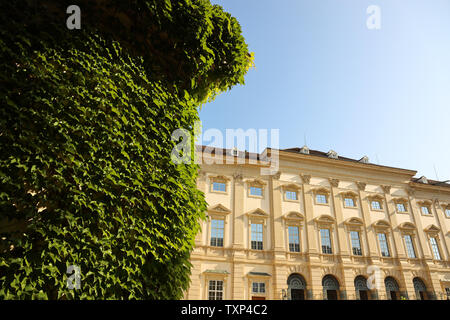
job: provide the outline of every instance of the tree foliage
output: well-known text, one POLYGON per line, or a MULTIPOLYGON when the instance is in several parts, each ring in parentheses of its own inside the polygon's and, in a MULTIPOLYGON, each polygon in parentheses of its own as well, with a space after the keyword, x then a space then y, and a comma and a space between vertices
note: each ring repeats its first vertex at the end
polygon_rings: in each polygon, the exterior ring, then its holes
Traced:
POLYGON ((193 124, 198 118, 198 106, 235 85, 244 83, 244 76, 252 62, 238 22, 220 7, 205 0, 85 0, 75 2, 81 9, 81 30, 69 30, 66 26, 66 8, 72 3, 65 1, 14 0, 0 3, 0 149, 0 299, 178 299, 188 287, 190 271, 189 255, 206 207, 204 196, 196 187, 197 166, 193 164, 175 164, 169 159, 176 142, 171 140, 171 133, 179 127, 193 131, 193 124), (71 264, 81 268, 81 289, 67 289, 67 269, 71 264))

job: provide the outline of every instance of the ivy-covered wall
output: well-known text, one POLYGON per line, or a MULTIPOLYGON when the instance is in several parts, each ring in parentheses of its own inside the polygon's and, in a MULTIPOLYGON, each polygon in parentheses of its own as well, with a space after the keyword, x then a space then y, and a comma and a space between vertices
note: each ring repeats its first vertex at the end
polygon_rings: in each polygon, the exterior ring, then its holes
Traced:
POLYGON ((195 181, 198 169, 195 164, 174 164, 169 158, 176 142, 171 141, 171 133, 179 127, 192 131, 198 116, 198 107, 216 94, 244 81, 244 76, 252 62, 238 22, 221 8, 203 0, 86 0, 82 1, 17 0, 0 2, 0 173, 0 299, 179 299, 189 284, 190 267, 189 257, 206 205, 203 194, 197 190, 195 181), (81 30, 68 30, 66 8, 73 3, 81 8, 81 30), (79 266, 81 273, 81 289, 69 289, 67 268, 72 265, 79 266))

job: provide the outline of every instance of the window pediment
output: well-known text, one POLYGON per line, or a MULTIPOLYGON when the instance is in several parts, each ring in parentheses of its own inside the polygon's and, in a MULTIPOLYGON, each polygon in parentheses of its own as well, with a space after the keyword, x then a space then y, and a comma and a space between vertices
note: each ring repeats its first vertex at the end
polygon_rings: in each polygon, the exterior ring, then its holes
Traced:
POLYGON ((300 221, 299 222, 304 220, 304 216, 299 212, 293 211, 291 211, 289 212, 283 216, 283 219, 287 220, 298 221, 300 221))
POLYGON ((263 210, 260 208, 256 208, 246 213, 246 215, 250 217, 261 218, 267 218, 269 217, 268 213, 263 210))
POLYGON ((356 199, 358 196, 358 194, 356 192, 352 191, 343 191, 345 192, 341 192, 340 194, 344 199, 344 197, 348 197, 356 199))
POLYGON ((436 234, 440 232, 441 231, 439 227, 438 227, 433 224, 432 224, 428 226, 423 230, 427 233, 430 234, 436 234))
POLYGON ((207 210, 208 213, 212 213, 226 215, 232 212, 231 211, 231 210, 227 208, 223 205, 222 204, 218 204, 213 206, 212 206, 207 209, 207 210))
POLYGON ((364 225, 363 220, 357 217, 352 217, 348 219, 344 222, 347 226, 356 227, 362 227, 364 225))
POLYGON ((385 220, 379 220, 375 222, 374 221, 373 226, 374 228, 380 230, 386 230, 390 229, 391 225, 385 220))
POLYGON ((263 187, 267 184, 264 180, 260 179, 256 178, 258 179, 250 179, 245 181, 249 186, 262 187, 263 187))
POLYGON ((231 180, 230 178, 223 175, 217 175, 213 176, 209 176, 209 178, 211 181, 218 182, 223 182, 225 183, 231 180))
POLYGON ((393 201, 396 203, 400 203, 407 204, 408 201, 409 200, 403 197, 396 197, 398 198, 393 198, 393 201))
POLYGON ((335 219, 332 217, 328 215, 322 215, 314 219, 317 224, 324 225, 333 225, 335 223, 335 219))
POLYGON ((384 197, 382 195, 376 194, 372 194, 374 195, 368 195, 367 198, 368 200, 373 201, 380 201, 380 202, 384 200, 384 197))
POLYGON ((292 183, 288 184, 282 185, 282 189, 285 191, 297 191, 301 189, 301 186, 298 185, 294 183, 292 183))
POLYGON ((324 187, 319 187, 312 190, 314 193, 315 194, 326 194, 326 195, 330 194, 330 190, 324 187))
POLYGON ((409 222, 403 222, 405 223, 401 223, 398 227, 401 231, 408 232, 414 232, 416 230, 416 226, 413 224, 409 222))

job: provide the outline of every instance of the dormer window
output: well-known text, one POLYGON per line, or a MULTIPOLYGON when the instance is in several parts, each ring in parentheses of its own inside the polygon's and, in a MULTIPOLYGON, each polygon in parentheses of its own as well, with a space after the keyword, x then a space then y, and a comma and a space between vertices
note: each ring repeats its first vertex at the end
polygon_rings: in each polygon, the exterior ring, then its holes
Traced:
POLYGON ((306 146, 304 146, 300 149, 300 153, 305 154, 309 154, 310 152, 309 148, 305 145, 306 146))
POLYGON ((338 155, 337 152, 333 151, 335 150, 330 150, 327 154, 328 158, 334 159, 338 159, 338 155))

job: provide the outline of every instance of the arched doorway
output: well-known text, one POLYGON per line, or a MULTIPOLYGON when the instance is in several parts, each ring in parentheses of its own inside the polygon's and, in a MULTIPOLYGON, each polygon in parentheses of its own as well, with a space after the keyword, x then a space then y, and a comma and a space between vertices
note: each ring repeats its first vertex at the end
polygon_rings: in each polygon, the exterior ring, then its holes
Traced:
POLYGON ((288 286, 288 296, 290 300, 305 300, 306 294, 306 282, 304 278, 299 274, 291 274, 288 278, 287 282, 288 286))
POLYGON ((399 295, 399 287, 397 281, 392 277, 389 276, 385 278, 385 284, 387 296, 388 299, 393 300, 399 300, 400 296, 399 295))
POLYGON ((335 277, 331 275, 326 275, 322 280, 323 291, 324 295, 324 299, 329 300, 338 300, 339 290, 339 283, 335 277))
POLYGON ((413 279, 413 283, 416 294, 416 298, 422 300, 427 300, 426 287, 423 281, 418 277, 417 277, 413 279))
POLYGON ((355 278, 354 282, 357 299, 362 300, 369 300, 369 290, 367 286, 367 281, 365 277, 361 275, 360 275, 355 278))

